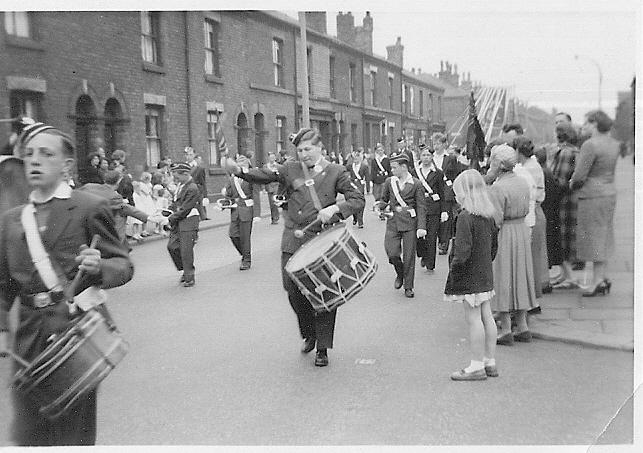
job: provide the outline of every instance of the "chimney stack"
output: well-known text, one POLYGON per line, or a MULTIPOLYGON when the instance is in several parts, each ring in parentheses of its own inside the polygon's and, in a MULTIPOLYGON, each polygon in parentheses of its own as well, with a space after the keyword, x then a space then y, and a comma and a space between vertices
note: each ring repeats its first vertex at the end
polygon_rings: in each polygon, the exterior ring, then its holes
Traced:
POLYGON ((403 57, 404 47, 401 43, 401 37, 398 36, 395 44, 391 46, 386 46, 387 52, 387 61, 388 61, 402 68, 403 68, 403 57))
POLYGON ((355 27, 355 40, 354 44, 356 48, 368 54, 372 54, 373 40, 373 20, 371 16, 368 10, 363 20, 363 27, 355 27))
POLYGON ((327 23, 326 12, 322 11, 305 11, 306 21, 307 27, 318 32, 323 34, 327 34, 327 23))

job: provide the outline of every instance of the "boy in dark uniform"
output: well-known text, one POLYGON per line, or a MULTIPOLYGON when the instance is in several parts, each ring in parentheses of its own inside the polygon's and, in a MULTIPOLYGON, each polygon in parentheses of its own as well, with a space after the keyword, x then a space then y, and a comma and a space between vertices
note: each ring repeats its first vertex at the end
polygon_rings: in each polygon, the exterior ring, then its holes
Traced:
POLYGON ((424 144, 419 144, 420 161, 416 163, 415 167, 413 171, 413 176, 419 180, 423 187, 424 191, 424 196, 427 206, 426 217, 426 225, 427 235, 423 238, 417 240, 417 256, 421 258, 421 266, 425 267, 429 273, 433 273, 435 268, 436 246, 440 224, 448 220, 449 216, 446 210, 446 205, 444 199, 444 189, 445 185, 442 171, 435 166, 432 159, 433 154, 430 148, 424 144))
MULTIPOLYGON (((14 341, 14 352, 28 362, 32 362, 48 345, 48 339, 53 335, 60 334, 71 325, 79 310, 67 297, 63 291, 79 271, 84 272, 76 291, 76 295, 93 285, 105 289, 123 285, 133 277, 133 267, 128 256, 128 250, 118 237, 108 201, 94 195, 79 191, 72 191, 65 178, 70 173, 74 163, 74 148, 70 138, 53 127, 37 122, 24 129, 18 140, 17 149, 24 160, 27 181, 32 190, 28 204, 6 211, 0 223, 0 357, 7 355, 9 342, 9 311, 19 296, 19 322, 14 341), (39 234, 49 258, 35 266, 25 238, 39 234), (26 232, 21 219, 24 210, 26 223, 33 214, 36 222, 32 231, 28 226, 26 232), (86 247, 94 235, 100 235, 100 240, 95 249, 86 247), (41 264, 51 262, 49 269, 41 264)), ((12 392, 14 415, 11 431, 12 439, 18 446, 94 445, 96 437, 96 417, 97 391, 93 390, 79 399, 69 411, 53 422, 40 414, 38 405, 16 391, 12 392)))
POLYGON ((198 231, 200 218, 199 207, 202 199, 201 192, 192 179, 190 165, 186 163, 174 163, 171 169, 177 188, 173 203, 168 207, 172 214, 167 218, 171 229, 167 249, 178 271, 183 271, 180 281, 184 287, 194 286, 195 280, 194 254, 193 250, 198 231))
MULTIPOLYGON (((369 174, 369 170, 367 165, 364 161, 364 157, 363 148, 353 149, 351 163, 347 166, 351 179, 359 189, 364 196, 366 194, 367 182, 369 174)), ((357 225, 359 229, 364 227, 364 221, 363 216, 364 210, 363 208, 354 213, 353 218, 353 225, 357 225)))
POLYGON ((375 201, 379 201, 381 198, 384 183, 386 178, 390 176, 390 165, 388 157, 385 154, 382 144, 378 143, 375 150, 375 153, 371 167, 371 180, 373 183, 373 194, 375 201))
POLYGON ((388 178, 385 183, 381 200, 377 203, 381 210, 388 204, 393 214, 387 221, 384 244, 387 255, 396 272, 396 278, 394 284, 395 289, 405 287, 405 296, 411 298, 415 296, 413 291, 415 270, 416 239, 426 237, 426 203, 424 195, 424 190, 420 182, 411 175, 408 170, 409 164, 408 157, 403 153, 390 158, 392 176, 388 178))
MULTIPOLYGON (((234 246, 241 256, 240 270, 248 270, 251 266, 251 237, 253 221, 254 198, 255 196, 254 184, 248 182, 238 177, 233 175, 221 192, 223 196, 225 196, 233 200, 237 207, 230 210, 231 218, 229 230, 229 236, 234 246)), ((241 159, 238 163, 241 168, 249 169, 249 159, 241 159)))
POLYGON ((331 163, 323 159, 321 138, 317 132, 311 129, 303 128, 296 134, 291 135, 290 140, 297 147, 298 161, 287 161, 282 165, 277 166, 277 171, 262 169, 250 169, 244 170, 230 158, 226 163, 227 170, 248 181, 258 184, 266 184, 277 181, 286 187, 289 198, 284 224, 281 246, 282 253, 281 262, 283 285, 288 294, 289 301, 298 318, 300 332, 305 341, 300 351, 308 353, 317 347, 315 366, 328 366, 327 349, 332 348, 336 311, 315 313, 311 305, 296 285, 284 270, 285 265, 298 248, 321 231, 322 226, 318 224, 311 226, 300 239, 294 232, 317 220, 321 223, 333 223, 339 219, 346 219, 364 207, 364 197, 359 189, 351 180, 346 168, 341 165, 331 163), (345 201, 336 203, 337 193, 344 193, 345 201))

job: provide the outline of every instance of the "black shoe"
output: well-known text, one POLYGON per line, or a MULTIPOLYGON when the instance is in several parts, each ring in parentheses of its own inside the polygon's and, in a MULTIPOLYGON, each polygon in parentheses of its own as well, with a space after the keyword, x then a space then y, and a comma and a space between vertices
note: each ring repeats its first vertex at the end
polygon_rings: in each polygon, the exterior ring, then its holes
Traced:
POLYGON ((195 280, 193 279, 188 279, 190 280, 185 280, 183 283, 183 287, 193 287, 195 284, 195 280))
POLYGON ((301 352, 305 354, 309 353, 310 352, 315 348, 316 340, 315 338, 305 338, 301 348, 301 352))
POLYGON ((239 268, 241 271, 248 270, 251 268, 251 264, 247 262, 242 262, 239 268))
POLYGON ((327 366, 329 363, 328 357, 326 349, 318 349, 316 355, 315 362, 315 366, 322 367, 327 366))
POLYGON ((271 223, 273 225, 277 224, 280 222, 277 220, 272 220, 271 223))
POLYGON ((439 247, 439 249, 438 254, 441 255, 446 255, 448 250, 449 249, 445 248, 439 247))
POLYGON ((405 297, 409 298, 413 298, 414 297, 414 293, 413 289, 409 288, 407 289, 405 289, 405 297))
POLYGON ((572 270, 578 271, 579 270, 584 270, 585 268, 585 262, 574 262, 572 266, 572 270))
POLYGON ((185 281, 185 276, 183 275, 181 275, 179 282, 180 283, 184 283, 185 281))
POLYGON ((396 289, 400 289, 403 285, 403 277, 401 276, 397 276, 394 282, 394 288, 396 289))
POLYGON ((427 266, 425 258, 421 258, 420 263, 421 267, 425 267, 426 268, 427 266))
POLYGON ((364 227, 364 225, 362 224, 358 224, 358 229, 363 229, 364 227))
POLYGON ((593 289, 586 291, 582 293, 582 297, 594 297, 600 294, 604 296, 610 292, 611 286, 611 282, 607 280, 603 280, 597 284, 593 289))
POLYGON ((529 314, 541 314, 541 310, 542 311, 540 306, 533 308, 529 310, 528 311, 529 314))
POLYGON ((551 284, 547 284, 542 287, 542 293, 544 294, 548 294, 553 292, 553 288, 551 284))

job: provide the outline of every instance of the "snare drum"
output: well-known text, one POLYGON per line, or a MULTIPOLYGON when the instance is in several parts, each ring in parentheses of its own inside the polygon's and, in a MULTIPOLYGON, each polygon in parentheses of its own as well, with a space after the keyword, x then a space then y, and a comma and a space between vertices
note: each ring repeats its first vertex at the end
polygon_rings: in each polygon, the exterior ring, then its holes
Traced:
POLYGON ((97 310, 89 310, 65 331, 53 338, 52 343, 26 367, 17 373, 12 383, 14 388, 30 398, 39 405, 41 414, 49 419, 54 420, 64 413, 80 398, 97 387, 98 385, 125 356, 129 347, 114 327, 108 324, 103 316, 97 310))
POLYGON ((316 312, 331 311, 346 302, 362 290, 375 274, 377 270, 377 263, 374 256, 349 228, 345 224, 340 224, 320 234, 305 244, 290 258, 285 267, 285 271, 296 284, 302 293, 309 301, 316 312))

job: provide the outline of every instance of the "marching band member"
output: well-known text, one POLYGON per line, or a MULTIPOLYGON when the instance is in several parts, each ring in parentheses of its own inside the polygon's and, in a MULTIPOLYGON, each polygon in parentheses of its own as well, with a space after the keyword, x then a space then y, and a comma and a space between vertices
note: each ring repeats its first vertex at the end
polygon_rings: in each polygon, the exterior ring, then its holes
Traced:
MULTIPOLYGON (((93 285, 105 289, 123 285, 133 277, 133 267, 128 256, 128 249, 118 238, 110 208, 107 200, 85 192, 72 190, 65 179, 74 165, 74 148, 70 138, 55 128, 37 122, 23 129, 16 145, 20 156, 24 159, 27 182, 32 190, 27 204, 7 211, 2 218, 0 230, 0 358, 9 353, 9 312, 15 300, 19 296, 19 322, 14 342, 15 353, 29 363, 47 348, 49 337, 62 333, 74 323, 78 309, 73 301, 68 301, 63 290, 80 270, 84 273, 75 292, 79 293, 93 285), (87 242, 95 235, 100 235, 100 240, 96 248, 87 248, 87 242), (32 256, 38 249, 44 247, 44 259, 32 260, 32 256)), ((14 417, 11 429, 12 440, 18 446, 95 445, 96 436, 97 389, 79 399, 71 409, 52 422, 40 414, 38 404, 16 391, 12 392, 14 417)))
POLYGON ((444 189, 445 185, 442 171, 436 168, 433 162, 433 154, 428 146, 424 144, 420 144, 420 162, 417 162, 414 169, 414 175, 420 182, 424 189, 424 197, 427 205, 426 216, 426 225, 427 235, 423 238, 417 240, 417 256, 421 258, 421 266, 425 267, 429 273, 433 273, 435 268, 436 249, 436 245, 440 224, 447 221, 450 215, 445 211, 444 189))
POLYGON ((445 134, 439 133, 435 133, 432 138, 434 146, 433 164, 442 171, 445 185, 444 192, 444 203, 443 208, 448 214, 448 219, 440 224, 439 233, 439 255, 446 255, 449 247, 450 242, 454 235, 454 223, 457 205, 452 187, 453 182, 460 172, 464 169, 461 163, 457 162, 457 157, 446 152, 448 147, 448 140, 445 134))
POLYGON ((304 340, 301 352, 308 353, 317 347, 315 366, 328 366, 327 349, 332 348, 336 311, 315 313, 311 305, 286 272, 284 268, 291 256, 305 243, 321 231, 322 227, 316 224, 311 226, 302 238, 295 237, 295 230, 302 229, 316 220, 322 223, 331 223, 337 219, 346 219, 364 207, 364 197, 359 189, 351 180, 348 172, 344 166, 331 163, 323 159, 321 151, 323 144, 317 131, 307 128, 303 128, 289 138, 296 147, 299 161, 288 161, 278 167, 278 172, 261 169, 244 169, 230 158, 226 162, 226 169, 243 179, 259 185, 277 181, 286 187, 290 195, 285 215, 284 230, 281 243, 282 254, 281 258, 282 280, 284 288, 287 292, 289 301, 298 319, 300 332, 304 340), (343 193, 345 201, 337 203, 336 198, 338 193, 343 193))
POLYGON ((169 224, 171 229, 167 248, 171 258, 177 269, 183 272, 180 281, 184 287, 194 286, 195 282, 194 254, 193 250, 199 227, 200 216, 198 207, 201 203, 202 195, 197 185, 193 182, 191 174, 192 169, 189 163, 173 163, 171 169, 174 180, 177 184, 174 200, 169 209, 172 213, 168 217, 169 224))
POLYGON ((373 194, 375 201, 379 201, 382 195, 383 187, 386 178, 390 176, 390 167, 389 158, 385 155, 383 146, 380 142, 376 144, 375 154, 371 168, 371 179, 373 183, 373 194))
MULTIPOLYGON (((271 215, 271 224, 278 224, 280 216, 279 211, 279 206, 275 202, 274 196, 279 194, 279 182, 274 182, 265 185, 265 187, 268 197, 271 215)), ((270 171, 274 172, 278 171, 277 166, 276 154, 273 152, 268 152, 268 162, 264 166, 264 168, 270 171)))
POLYGON ((399 154, 390 158, 392 176, 386 179, 381 200, 378 204, 382 210, 388 203, 394 215, 387 222, 384 244, 387 255, 396 272, 396 278, 394 284, 395 289, 405 287, 405 296, 409 298, 415 297, 413 292, 415 269, 416 239, 425 237, 427 233, 426 228, 426 204, 423 185, 408 172, 409 163, 408 158, 405 154, 399 154))
MULTIPOLYGON (((366 193, 367 182, 369 171, 368 166, 364 161, 364 157, 363 148, 360 147, 352 151, 352 162, 350 166, 348 166, 349 172, 351 179, 359 189, 364 196, 366 193)), ((353 225, 357 225, 360 229, 364 227, 363 215, 364 210, 363 208, 354 213, 353 218, 353 225)))
MULTIPOLYGON (((242 271, 250 269, 251 265, 251 238, 253 219, 254 200, 255 192, 255 185, 244 180, 236 176, 232 175, 227 184, 221 191, 222 195, 234 200, 237 207, 230 209, 231 220, 229 230, 229 236, 234 246, 241 256, 241 261, 239 269, 242 271)), ((237 159, 238 165, 243 169, 248 170, 250 162, 247 158, 240 159, 240 154, 237 159)))

